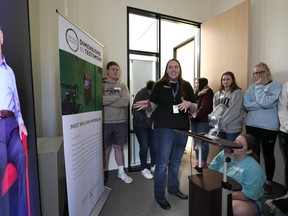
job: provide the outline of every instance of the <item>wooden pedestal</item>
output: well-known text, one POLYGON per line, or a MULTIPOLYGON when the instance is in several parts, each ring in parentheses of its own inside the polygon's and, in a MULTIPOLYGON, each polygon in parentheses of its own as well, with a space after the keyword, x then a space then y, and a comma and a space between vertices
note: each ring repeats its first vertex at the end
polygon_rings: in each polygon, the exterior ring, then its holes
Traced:
MULTIPOLYGON (((188 177, 189 181, 189 216, 221 216, 222 194, 222 186, 223 174, 213 170, 207 169, 203 169, 203 173, 201 174, 192 175, 188 177)), ((232 186, 232 190, 241 190, 241 185, 233 179, 228 177, 227 180, 232 186)), ((232 205, 232 196, 230 193, 227 198, 229 200, 227 201, 228 205, 227 216, 233 216, 232 205)))

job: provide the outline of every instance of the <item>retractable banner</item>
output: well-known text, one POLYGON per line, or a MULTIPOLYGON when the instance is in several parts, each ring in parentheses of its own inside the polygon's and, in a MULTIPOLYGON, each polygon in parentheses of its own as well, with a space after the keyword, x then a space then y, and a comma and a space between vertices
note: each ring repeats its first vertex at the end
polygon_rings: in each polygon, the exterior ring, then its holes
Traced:
POLYGON ((62 118, 65 161, 68 202, 69 216, 90 215, 101 196, 104 191, 102 135, 102 66, 103 46, 82 30, 60 14, 58 14, 59 28, 59 47, 61 92, 62 118))

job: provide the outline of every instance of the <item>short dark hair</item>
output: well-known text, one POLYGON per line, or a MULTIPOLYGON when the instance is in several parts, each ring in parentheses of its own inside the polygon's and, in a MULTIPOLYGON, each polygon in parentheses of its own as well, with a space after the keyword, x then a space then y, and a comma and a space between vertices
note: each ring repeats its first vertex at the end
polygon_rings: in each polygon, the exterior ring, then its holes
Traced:
POLYGON ((256 139, 253 135, 249 134, 242 134, 242 135, 246 140, 247 144, 247 148, 248 150, 252 150, 252 153, 250 155, 257 161, 259 161, 259 158, 257 154, 258 148, 256 139))
POLYGON ((152 80, 148 80, 146 86, 146 87, 148 90, 152 90, 153 87, 155 83, 156 82, 152 80))
POLYGON ((119 64, 114 61, 111 61, 107 63, 106 69, 109 70, 110 67, 114 65, 118 66, 120 68, 119 64))

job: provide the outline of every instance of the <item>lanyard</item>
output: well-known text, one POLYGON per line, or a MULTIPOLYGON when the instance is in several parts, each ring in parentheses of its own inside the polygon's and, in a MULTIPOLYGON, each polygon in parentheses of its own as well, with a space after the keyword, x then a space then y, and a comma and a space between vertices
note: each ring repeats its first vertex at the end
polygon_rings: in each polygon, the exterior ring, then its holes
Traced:
POLYGON ((169 84, 171 88, 172 92, 172 93, 174 100, 175 103, 176 101, 176 96, 178 92, 179 87, 179 83, 177 80, 177 84, 175 92, 173 88, 173 86, 172 88, 170 81, 169 84))

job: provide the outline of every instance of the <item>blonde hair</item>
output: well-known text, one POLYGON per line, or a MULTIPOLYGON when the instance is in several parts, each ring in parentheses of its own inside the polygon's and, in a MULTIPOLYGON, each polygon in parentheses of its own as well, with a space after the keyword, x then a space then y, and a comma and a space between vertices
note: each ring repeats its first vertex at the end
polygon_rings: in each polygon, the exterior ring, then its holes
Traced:
POLYGON ((271 81, 272 81, 272 75, 270 69, 266 63, 262 62, 259 63, 255 65, 253 71, 256 67, 257 68, 261 67, 264 68, 265 71, 267 75, 268 80, 271 81))

